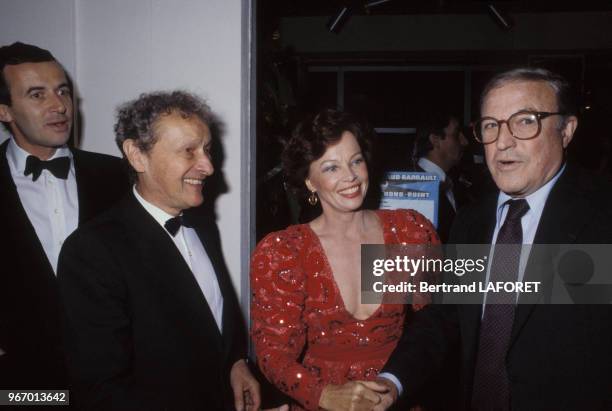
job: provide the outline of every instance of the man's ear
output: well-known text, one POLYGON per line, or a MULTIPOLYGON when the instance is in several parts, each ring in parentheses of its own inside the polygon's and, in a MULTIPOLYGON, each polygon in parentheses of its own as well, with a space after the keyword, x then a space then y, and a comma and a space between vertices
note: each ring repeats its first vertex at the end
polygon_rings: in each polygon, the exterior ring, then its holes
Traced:
POLYGON ((431 133, 428 138, 433 148, 438 148, 440 144, 441 137, 431 133))
POLYGON ((8 123, 12 122, 13 120, 12 114, 10 109, 8 105, 4 104, 0 104, 0 121, 8 123))
POLYGON ((131 166, 133 167, 136 172, 141 173, 145 171, 148 163, 148 159, 146 154, 136 145, 135 140, 131 139, 125 139, 122 145, 123 152, 131 166))
POLYGON ((565 150, 573 138, 573 136, 578 125, 578 121, 577 117, 573 116, 568 116, 564 121, 564 125, 561 131, 563 146, 565 150))
POLYGON ((305 184, 307 188, 310 192, 314 192, 316 191, 311 182, 310 179, 306 179, 305 182, 305 184))

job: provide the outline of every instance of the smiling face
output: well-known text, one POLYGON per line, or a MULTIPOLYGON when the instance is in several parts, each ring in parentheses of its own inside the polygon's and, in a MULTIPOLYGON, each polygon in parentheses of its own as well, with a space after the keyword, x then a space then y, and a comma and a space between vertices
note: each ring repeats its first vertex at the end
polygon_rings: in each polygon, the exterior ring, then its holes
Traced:
POLYGON ((178 215, 182 210, 199 206, 203 201, 202 188, 204 179, 213 174, 213 167, 210 156, 211 137, 209 127, 194 115, 186 119, 176 112, 163 116, 154 123, 153 131, 157 140, 149 151, 143 152, 134 144, 134 140, 128 138, 124 143, 124 152, 137 173, 137 190, 146 200, 172 215, 178 215))
MULTIPOLYGON (((548 182, 557 172, 562 165, 565 149, 572 139, 578 120, 572 116, 568 117, 560 129, 559 125, 561 120, 560 116, 551 116, 541 120, 542 127, 539 136, 529 140, 519 140, 513 137, 505 124, 501 128, 498 140, 484 146, 488 167, 498 188, 512 197, 524 197, 536 191, 548 182)), ((505 120, 518 111, 525 110, 547 112, 556 112, 558 108, 555 91, 548 83, 540 81, 512 81, 491 90, 483 101, 481 117, 491 117, 501 120, 505 120)))
POLYGON ((321 203, 324 214, 335 211, 346 212, 355 211, 362 205, 368 188, 368 171, 362 151, 355 137, 351 132, 344 131, 338 143, 328 147, 323 156, 310 164, 308 177, 306 181, 307 188, 311 191, 316 191, 321 203))
POLYGON ((54 153, 56 148, 65 144, 69 137, 72 124, 73 106, 71 92, 64 71, 56 61, 35 63, 27 63, 5 66, 3 73, 10 91, 11 105, 0 105, 0 120, 8 123, 17 144, 26 151, 42 159, 47 159, 54 153))

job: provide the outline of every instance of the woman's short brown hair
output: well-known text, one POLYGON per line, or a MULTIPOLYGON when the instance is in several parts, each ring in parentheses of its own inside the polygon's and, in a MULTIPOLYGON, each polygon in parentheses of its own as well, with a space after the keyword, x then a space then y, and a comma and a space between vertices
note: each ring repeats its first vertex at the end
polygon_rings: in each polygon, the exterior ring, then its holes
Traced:
POLYGON ((371 156, 371 142, 372 132, 371 128, 355 119, 351 114, 332 109, 326 109, 300 123, 295 129, 285 147, 282 156, 282 162, 287 184, 305 196, 307 192, 304 181, 308 178, 310 164, 323 156, 327 148, 339 142, 344 132, 349 132, 354 135, 368 164, 371 156))

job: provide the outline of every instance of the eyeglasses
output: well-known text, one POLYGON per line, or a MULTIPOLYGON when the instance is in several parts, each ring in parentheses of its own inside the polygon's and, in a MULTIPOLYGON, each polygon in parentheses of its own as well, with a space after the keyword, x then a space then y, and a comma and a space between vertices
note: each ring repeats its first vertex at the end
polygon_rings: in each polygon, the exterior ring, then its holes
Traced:
POLYGON ((501 129, 501 125, 505 122, 511 135, 515 138, 521 140, 528 140, 537 137, 541 131, 541 120, 554 115, 565 115, 565 113, 559 112, 546 112, 520 111, 510 116, 507 120, 499 120, 492 117, 484 117, 475 122, 473 126, 473 132, 477 141, 483 144, 489 144, 494 142, 498 139, 501 129))

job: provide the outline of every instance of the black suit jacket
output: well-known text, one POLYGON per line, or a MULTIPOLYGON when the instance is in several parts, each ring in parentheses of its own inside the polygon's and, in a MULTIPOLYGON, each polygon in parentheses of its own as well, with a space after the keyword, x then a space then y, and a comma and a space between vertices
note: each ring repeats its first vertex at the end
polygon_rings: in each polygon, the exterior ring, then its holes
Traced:
POLYGON ((66 310, 66 340, 69 368, 74 384, 74 398, 80 408, 107 410, 219 410, 233 407, 228 372, 236 361, 246 357, 246 335, 238 303, 221 254, 218 235, 214 222, 186 211, 214 267, 223 297, 223 333, 219 331, 208 305, 192 273, 167 233, 131 194, 111 210, 73 233, 63 247, 59 262, 58 279, 66 310))
MULTIPOLYGON (((439 191, 438 212, 438 222, 436 230, 443 244, 447 243, 449 238, 450 230, 456 215, 456 212, 443 189, 443 185, 441 182, 439 191)), ((459 208, 463 205, 463 201, 464 196, 461 189, 461 185, 453 180, 453 195, 454 195, 457 208, 459 208)), ((414 170, 420 172, 424 172, 426 171, 417 165, 414 170)), ((447 179, 452 179, 452 177, 447 174, 447 179)))
MULTIPOLYGON (((0 260, 3 265, 0 276, 0 348, 6 352, 0 358, 0 388, 38 389, 45 388, 66 388, 67 381, 60 339, 58 297, 55 275, 40 242, 21 202, 10 172, 6 156, 8 140, 0 146, 0 219, 3 225, 4 244, 0 251, 0 260)), ((79 205, 79 225, 107 209, 124 195, 128 185, 126 176, 118 158, 73 149, 79 205)))
MULTIPOLYGON (((612 402, 612 305, 566 305, 518 304, 516 310, 510 346, 506 359, 506 366, 511 385, 511 408, 517 410, 556 410, 611 409, 612 402)), ((443 306, 429 306, 415 315, 415 321, 406 331, 384 370, 398 376, 408 394, 416 394, 426 386, 429 379, 443 364, 446 356, 457 343, 461 346, 463 406, 469 408, 475 364, 482 305, 443 306)), ((538 244, 612 244, 612 186, 568 165, 551 191, 544 208, 536 233, 534 242, 538 244)), ((456 244, 491 244, 496 216, 497 195, 492 195, 482 202, 461 211, 457 217, 451 233, 450 242, 456 244)), ((530 275, 531 259, 525 275, 530 275)))
MULTIPOLYGON (((442 182, 439 189, 438 206, 438 222, 436 230, 443 244, 447 242, 451 227, 456 214, 456 212, 445 193, 443 190, 442 182)), ((421 172, 425 172, 418 164, 414 170, 421 172)), ((447 178, 451 178, 449 175, 447 178)))

